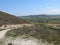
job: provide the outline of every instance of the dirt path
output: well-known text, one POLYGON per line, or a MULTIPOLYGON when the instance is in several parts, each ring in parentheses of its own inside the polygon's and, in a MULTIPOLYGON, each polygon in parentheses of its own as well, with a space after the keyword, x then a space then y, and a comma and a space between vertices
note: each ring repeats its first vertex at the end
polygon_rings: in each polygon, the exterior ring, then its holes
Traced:
POLYGON ((7 31, 11 30, 12 29, 8 29, 6 30, 0 31, 0 39, 4 38, 5 35, 7 31))
MULTIPOLYGON (((23 27, 24 25, 27 26, 32 26, 28 24, 21 24, 23 25, 18 25, 12 26, 8 28, 7 28, 4 30, 0 31, 0 39, 4 38, 7 31, 12 30, 14 29, 23 27)), ((4 27, 3 26, 3 28, 4 28, 4 27)))
POLYGON ((5 45, 9 44, 7 43, 12 43, 14 45, 54 45, 51 43, 41 41, 43 40, 38 40, 33 38, 25 39, 23 39, 19 37, 18 37, 14 39, 10 38, 9 38, 5 41, 5 45))

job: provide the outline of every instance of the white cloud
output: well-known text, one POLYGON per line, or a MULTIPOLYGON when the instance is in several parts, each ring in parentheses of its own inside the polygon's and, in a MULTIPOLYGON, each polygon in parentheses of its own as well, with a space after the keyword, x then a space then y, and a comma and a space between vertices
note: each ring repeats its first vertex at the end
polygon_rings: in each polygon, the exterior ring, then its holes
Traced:
POLYGON ((19 13, 16 14, 20 15, 25 15, 23 16, 28 15, 32 15, 43 14, 60 14, 60 9, 58 8, 54 8, 50 6, 47 7, 47 8, 39 10, 34 10, 30 11, 32 10, 28 11, 30 10, 27 11, 27 10, 19 12, 19 13))
POLYGON ((56 8, 48 7, 46 9, 41 12, 41 14, 60 14, 60 9, 56 8))

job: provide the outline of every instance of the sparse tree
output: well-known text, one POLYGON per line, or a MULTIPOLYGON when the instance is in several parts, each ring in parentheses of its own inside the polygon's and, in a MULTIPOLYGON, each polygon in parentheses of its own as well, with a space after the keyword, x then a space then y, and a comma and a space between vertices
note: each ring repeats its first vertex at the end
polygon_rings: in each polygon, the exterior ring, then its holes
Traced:
POLYGON ((8 43, 8 45, 12 45, 12 43, 8 43))

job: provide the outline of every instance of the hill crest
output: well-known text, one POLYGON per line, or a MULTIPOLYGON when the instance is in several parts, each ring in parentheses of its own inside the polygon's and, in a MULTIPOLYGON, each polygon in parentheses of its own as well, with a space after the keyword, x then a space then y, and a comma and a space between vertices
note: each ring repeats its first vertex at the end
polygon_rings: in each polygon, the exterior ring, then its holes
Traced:
POLYGON ((0 11, 0 25, 1 23, 4 24, 19 24, 26 23, 30 23, 25 20, 17 17, 8 13, 0 11))

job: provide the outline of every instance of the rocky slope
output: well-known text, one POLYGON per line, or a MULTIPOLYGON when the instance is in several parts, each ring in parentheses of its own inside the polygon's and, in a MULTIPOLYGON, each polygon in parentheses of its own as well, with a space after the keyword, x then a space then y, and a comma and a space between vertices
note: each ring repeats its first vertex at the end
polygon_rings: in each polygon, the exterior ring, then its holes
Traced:
POLYGON ((17 24, 26 23, 30 23, 28 22, 27 21, 22 19, 10 14, 0 11, 0 24, 17 24))

